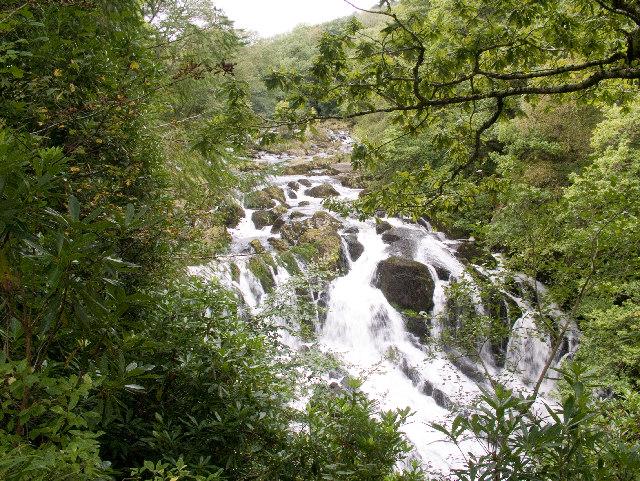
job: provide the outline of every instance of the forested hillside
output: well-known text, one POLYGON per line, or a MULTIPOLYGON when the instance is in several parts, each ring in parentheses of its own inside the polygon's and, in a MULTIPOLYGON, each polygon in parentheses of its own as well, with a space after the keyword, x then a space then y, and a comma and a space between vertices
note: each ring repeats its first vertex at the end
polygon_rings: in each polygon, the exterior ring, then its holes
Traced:
POLYGON ((353 16, 264 40, 240 30, 209 0, 4 0, 0 10, 0 479, 14 481, 111 480, 198 481, 231 480, 490 481, 640 480, 640 7, 635 0, 383 1, 353 16))

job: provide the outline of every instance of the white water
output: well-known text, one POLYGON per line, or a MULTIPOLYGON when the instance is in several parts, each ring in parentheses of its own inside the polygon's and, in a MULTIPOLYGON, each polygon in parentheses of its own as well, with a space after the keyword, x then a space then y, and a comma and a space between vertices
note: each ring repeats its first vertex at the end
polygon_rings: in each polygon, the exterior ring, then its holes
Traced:
MULTIPOLYGON (((465 366, 475 372, 483 370, 466 359, 450 360, 452 352, 446 353, 436 347, 443 331, 442 318, 446 308, 446 289, 450 282, 439 279, 435 267, 448 271, 451 279, 472 279, 466 272, 467 267, 455 257, 456 243, 424 227, 397 219, 384 219, 407 235, 401 247, 385 244, 377 233, 374 221, 362 222, 352 219, 341 219, 344 228, 358 228, 357 239, 364 247, 364 253, 354 262, 349 260, 349 272, 333 281, 329 287, 326 320, 318 323, 316 348, 337 357, 348 375, 363 381, 361 389, 384 410, 410 407, 414 414, 403 430, 415 448, 414 459, 419 459, 434 473, 446 473, 463 462, 460 450, 446 440, 442 434, 431 427, 431 423, 448 424, 457 413, 475 405, 484 382, 476 376, 472 379, 460 369, 465 366), (373 287, 372 280, 378 263, 393 255, 402 255, 427 265, 435 281, 434 308, 430 314, 432 343, 424 345, 408 332, 402 315, 393 308, 379 289, 373 287)), ((538 377, 551 350, 548 338, 540 335, 532 307, 527 301, 507 293, 523 311, 523 315, 514 323, 506 352, 506 365, 503 370, 496 367, 488 346, 482 348, 484 368, 510 386, 525 392, 538 377)), ((247 267, 251 241, 258 239, 267 249, 269 237, 280 238, 267 227, 257 230, 251 219, 252 211, 246 210, 246 216, 236 229, 231 230, 233 243, 231 251, 240 270, 239 282, 233 282, 226 270, 223 275, 229 285, 238 291, 251 313, 259 313, 268 298, 259 282, 247 267)), ((338 180, 329 176, 279 176, 271 179, 270 184, 282 187, 287 195, 288 215, 295 211, 304 215, 299 221, 323 209, 321 200, 305 195, 306 186, 297 190, 294 198, 288 194, 287 183, 305 178, 315 185, 330 183, 339 193, 342 200, 355 200, 361 191, 342 186, 338 180)), ((294 350, 308 346, 283 327, 281 331, 282 342, 294 350)), ((290 277, 283 265, 273 274, 277 285, 283 285, 290 277)), ((287 156, 261 156, 260 161, 275 164, 288 160, 287 156)), ((221 275, 221 270, 197 268, 193 272, 202 275, 221 275)), ((474 297, 477 312, 485 313, 479 295, 475 292, 474 297)), ((478 447, 470 443, 463 445, 463 452, 473 451, 478 447)), ((324 382, 340 381, 328 375, 324 382)), ((306 400, 302 399, 295 405, 302 408, 306 400)))

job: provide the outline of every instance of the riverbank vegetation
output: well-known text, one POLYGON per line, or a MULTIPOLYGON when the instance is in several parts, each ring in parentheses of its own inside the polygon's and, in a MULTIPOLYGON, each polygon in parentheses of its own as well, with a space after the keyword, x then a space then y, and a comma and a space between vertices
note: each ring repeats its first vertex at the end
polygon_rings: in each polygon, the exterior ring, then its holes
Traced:
MULTIPOLYGON (((247 318, 236 296, 217 282, 188 276, 185 269, 226 254, 230 240, 227 228, 237 226, 244 212, 235 197, 256 187, 264 173, 246 160, 263 139, 272 151, 304 149, 308 128, 325 119, 350 127, 359 141, 351 160, 366 194, 347 208, 361 216, 397 215, 426 220, 452 238, 475 238, 468 259, 494 269, 498 252, 506 273, 521 273, 546 285, 551 299, 582 331, 575 362, 562 368, 560 404, 541 414, 533 403, 495 385, 478 415, 462 415, 443 430, 455 443, 472 436, 487 449, 449 478, 464 480, 637 480, 640 469, 640 81, 640 10, 635 2, 614 0, 474 2, 402 0, 324 26, 304 27, 272 40, 251 40, 206 0, 32 0, 7 0, 0 6, 0 467, 0 478, 13 481, 42 480, 423 480, 427 476, 409 462, 411 447, 400 431, 411 410, 383 412, 353 385, 346 390, 315 389, 305 410, 294 410, 296 371, 284 355, 270 316, 247 318)), ((317 232, 291 251, 323 268, 339 269, 340 238, 319 217, 306 226, 317 232)), ((568 325, 549 326, 555 351, 560 351, 568 325)), ((255 257, 265 283, 272 281, 265 257, 255 257)), ((289 265, 298 266, 289 251, 280 253, 289 265)), ((313 142, 329 142, 320 132, 313 142)))

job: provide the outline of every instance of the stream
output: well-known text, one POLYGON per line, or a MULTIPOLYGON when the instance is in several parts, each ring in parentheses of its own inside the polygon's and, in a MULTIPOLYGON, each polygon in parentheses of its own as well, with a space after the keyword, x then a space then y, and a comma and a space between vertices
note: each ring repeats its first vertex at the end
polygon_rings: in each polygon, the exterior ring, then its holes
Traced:
MULTIPOLYGON (((544 287, 522 276, 518 280, 522 292, 505 292, 500 309, 511 333, 500 346, 479 345, 482 363, 475 362, 446 348, 438 348, 448 321, 447 287, 456 280, 465 280, 473 286, 469 270, 474 270, 489 279, 498 278, 499 269, 491 271, 468 263, 457 254, 461 241, 447 238, 442 233, 434 231, 426 221, 418 223, 396 218, 362 221, 328 212, 323 206, 323 199, 308 194, 313 187, 331 185, 342 201, 356 200, 362 190, 344 186, 338 175, 327 175, 324 170, 303 175, 277 175, 269 178, 269 185, 282 189, 287 201, 278 203, 283 213, 279 218, 288 224, 307 222, 320 212, 329 213, 339 224, 337 231, 341 244, 342 274, 330 282, 325 291, 314 296, 319 313, 314 324, 315 336, 313 341, 304 340, 282 328, 281 341, 294 351, 313 348, 338 360, 342 369, 327 372, 317 380, 337 389, 346 389, 346 378, 353 377, 363 381, 360 388, 384 410, 409 407, 414 414, 402 429, 415 449, 411 459, 420 460, 430 472, 445 474, 464 461, 462 453, 478 449, 474 442, 468 440, 461 451, 430 424, 449 425, 457 414, 470 412, 481 394, 481 389, 490 387, 485 379, 488 374, 524 394, 530 391, 551 351, 549 335, 540 332, 535 321, 536 310, 526 292, 543 292, 544 287), (410 261, 409 267, 414 268, 418 262, 430 277, 430 299, 422 300, 429 309, 422 313, 423 319, 411 319, 380 289, 380 265, 391 258, 410 261), (381 232, 381 222, 385 223, 386 232, 381 232)), ((233 240, 230 254, 239 272, 234 276, 227 262, 192 268, 193 273, 205 276, 216 275, 237 292, 249 312, 258 313, 272 295, 249 267, 252 250, 256 240, 277 259, 274 247, 282 237, 282 228, 269 225, 257 228, 253 219, 255 209, 245 209, 245 217, 230 232, 233 240)), ((276 288, 287 283, 294 274, 283 262, 276 261, 278 265, 269 267, 276 288)), ((260 154, 253 160, 271 166, 286 165, 293 156, 260 154)), ((570 329, 555 363, 575 350, 578 340, 576 331, 570 329)), ((338 151, 348 152, 353 142, 345 132, 334 133, 338 151)), ((471 288, 477 315, 489 314, 479 294, 471 288)), ((551 403, 552 381, 546 380, 542 390, 543 399, 551 403)), ((550 315, 560 319, 563 315, 552 306, 550 315)), ((298 264, 302 270, 307 268, 305 261, 298 258, 298 264)), ((327 157, 323 152, 315 152, 315 158, 327 157)), ((304 407, 305 399, 300 399, 300 408, 304 407)))

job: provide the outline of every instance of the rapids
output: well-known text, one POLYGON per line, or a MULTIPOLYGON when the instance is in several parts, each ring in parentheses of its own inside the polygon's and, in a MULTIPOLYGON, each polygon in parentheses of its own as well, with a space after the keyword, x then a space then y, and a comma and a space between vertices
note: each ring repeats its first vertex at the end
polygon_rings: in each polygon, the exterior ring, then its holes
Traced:
MULTIPOLYGON (((345 376, 362 380, 361 389, 384 410, 409 407, 414 414, 402 429, 415 448, 414 457, 435 473, 446 473, 463 461, 463 452, 477 449, 470 441, 461 450, 447 441, 442 433, 430 426, 434 423, 448 425, 456 415, 470 411, 487 382, 482 372, 494 376, 511 387, 526 393, 538 377, 551 350, 549 336, 540 332, 535 321, 536 309, 529 300, 512 292, 503 293, 521 309, 522 315, 512 323, 503 365, 498 364, 489 348, 482 348, 483 367, 446 349, 437 348, 443 331, 447 306, 446 289, 454 279, 472 281, 467 269, 475 269, 490 278, 497 278, 500 269, 488 272, 479 267, 467 265, 455 255, 460 241, 448 239, 441 233, 433 231, 427 223, 418 224, 395 218, 382 219, 402 231, 405 238, 399 247, 385 243, 377 232, 375 220, 361 221, 331 214, 342 223, 341 231, 357 232, 357 240, 365 249, 355 262, 350 258, 343 238, 343 255, 348 272, 332 281, 325 291, 326 316, 316 316, 314 348, 337 357, 342 367, 340 371, 328 372, 321 381, 333 386, 344 386, 345 376), (427 266, 435 283, 432 312, 428 313, 430 337, 433 342, 424 343, 408 330, 405 317, 389 303, 382 292, 372 284, 378 264, 393 255, 408 257, 427 266)), ((258 313, 269 295, 248 267, 252 241, 257 240, 270 250, 268 238, 281 238, 268 226, 258 230, 252 220, 253 210, 246 209, 244 218, 236 228, 230 230, 233 239, 230 256, 241 272, 233 281, 228 264, 221 263, 193 268, 195 274, 217 276, 234 289, 251 313, 258 313)), ((286 194, 287 218, 294 210, 308 218, 318 211, 326 211, 320 199, 306 195, 303 188, 292 195, 286 184, 306 178, 313 186, 328 183, 338 191, 341 200, 355 200, 361 191, 343 186, 336 177, 328 175, 277 175, 270 179, 270 185, 281 187, 286 194)), ((294 350, 308 348, 308 344, 290 333, 290 329, 281 329, 282 342, 294 350)), ((292 276, 281 262, 276 268, 270 267, 276 285, 284 285, 292 276)), ((272 165, 288 162, 292 157, 263 154, 254 160, 272 165)), ((560 355, 569 355, 578 340, 572 328, 567 334, 566 347, 560 355)), ((342 151, 349 151, 352 141, 346 133, 336 133, 342 151)), ((473 295, 478 313, 486 312, 479 295, 473 295)), ((548 380, 543 391, 548 393, 554 387, 548 380)), ((559 319, 563 318, 556 308, 552 313, 559 319)), ((526 285, 530 280, 522 278, 520 282, 526 285)))

